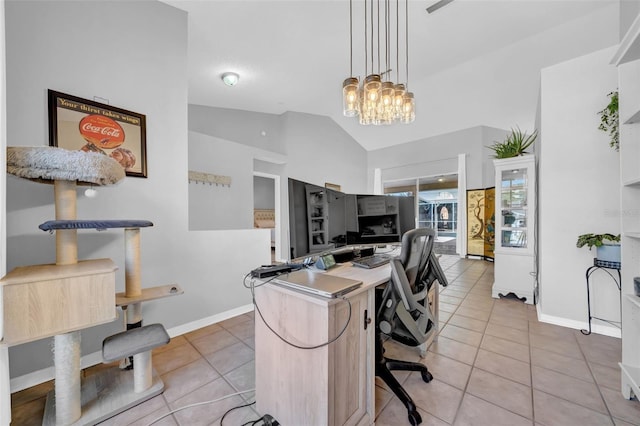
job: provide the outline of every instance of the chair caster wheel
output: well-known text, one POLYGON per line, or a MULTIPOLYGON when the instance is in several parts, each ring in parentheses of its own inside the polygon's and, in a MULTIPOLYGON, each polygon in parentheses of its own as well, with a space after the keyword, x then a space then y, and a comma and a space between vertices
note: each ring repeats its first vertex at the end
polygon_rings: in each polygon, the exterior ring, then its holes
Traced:
POLYGON ((424 382, 429 383, 433 378, 432 374, 429 372, 421 372, 421 375, 424 382))
POLYGON ((410 411, 408 414, 408 419, 410 423, 412 426, 416 426, 422 423, 422 419, 420 415, 417 411, 410 411))

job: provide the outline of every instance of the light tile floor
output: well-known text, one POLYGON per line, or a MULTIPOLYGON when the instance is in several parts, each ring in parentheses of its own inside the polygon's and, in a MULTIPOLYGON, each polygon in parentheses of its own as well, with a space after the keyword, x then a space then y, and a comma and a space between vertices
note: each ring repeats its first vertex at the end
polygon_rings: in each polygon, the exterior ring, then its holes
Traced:
MULTIPOLYGON (((438 341, 432 344, 424 360, 435 379, 426 385, 418 373, 397 372, 397 376, 416 403, 425 425, 585 426, 592 425, 640 425, 640 402, 624 400, 620 391, 620 372, 617 364, 621 357, 621 343, 619 339, 593 334, 585 337, 579 331, 537 322, 535 307, 512 299, 492 299, 493 263, 477 260, 462 260, 455 256, 442 255, 441 263, 451 285, 441 290, 440 329, 438 341)), ((147 425, 171 410, 253 388, 255 381, 254 346, 254 316, 250 313, 174 338, 169 345, 154 351, 153 361, 166 386, 164 393, 106 421, 103 425, 147 425)), ((219 425, 221 416, 230 408, 252 402, 255 395, 251 392, 220 401, 188 408, 159 420, 155 425, 219 425)), ((41 425, 45 395, 54 386, 48 382, 12 395, 13 425, 41 425)), ((408 425, 406 409, 380 380, 376 379, 376 425, 408 425)), ((231 412, 224 420, 224 425, 239 425, 260 418, 253 405, 231 412)), ((390 341, 385 344, 389 356, 410 360, 420 360, 417 350, 390 341)), ((98 366, 85 370, 84 374, 91 374, 105 366, 98 366)))

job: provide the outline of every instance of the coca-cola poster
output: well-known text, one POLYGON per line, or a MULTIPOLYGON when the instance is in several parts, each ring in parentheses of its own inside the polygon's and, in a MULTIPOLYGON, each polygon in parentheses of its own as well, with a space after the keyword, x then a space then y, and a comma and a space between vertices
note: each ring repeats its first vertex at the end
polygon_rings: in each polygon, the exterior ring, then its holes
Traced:
POLYGON ((146 160, 146 138, 145 115, 112 106, 107 104, 89 100, 51 90, 48 90, 49 122, 49 145, 71 150, 80 150, 88 152, 97 152, 110 157, 119 162, 125 170, 127 176, 147 177, 146 160))

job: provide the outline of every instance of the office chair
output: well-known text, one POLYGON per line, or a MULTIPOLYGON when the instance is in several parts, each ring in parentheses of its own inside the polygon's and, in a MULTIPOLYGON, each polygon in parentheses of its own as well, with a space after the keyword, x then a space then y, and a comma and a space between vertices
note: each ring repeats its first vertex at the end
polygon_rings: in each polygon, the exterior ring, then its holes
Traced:
POLYGON ((433 377, 426 366, 421 363, 384 358, 383 334, 409 346, 422 346, 437 330, 436 320, 428 301, 428 292, 436 280, 446 287, 447 281, 436 257, 432 250, 436 236, 434 230, 426 228, 418 228, 406 232, 401 239, 401 255, 391 260, 391 277, 384 289, 376 291, 376 361, 375 374, 383 380, 407 408, 409 422, 414 426, 420 424, 422 420, 412 399, 392 374, 390 370, 420 371, 423 381, 429 383, 433 377))

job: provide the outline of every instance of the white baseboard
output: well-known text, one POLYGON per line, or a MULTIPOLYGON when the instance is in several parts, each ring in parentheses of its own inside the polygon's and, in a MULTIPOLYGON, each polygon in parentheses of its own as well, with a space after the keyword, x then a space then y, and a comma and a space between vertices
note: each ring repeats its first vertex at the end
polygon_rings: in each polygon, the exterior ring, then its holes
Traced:
MULTIPOLYGON (((172 338, 228 319, 245 313, 250 312, 254 309, 253 304, 248 304, 215 315, 177 326, 167 330, 168 333, 172 338)), ((10 392, 12 393, 46 382, 55 378, 55 370, 53 366, 42 369, 17 377, 11 379, 10 384, 10 392)), ((84 369, 102 363, 102 352, 94 352, 81 357, 81 368, 84 369)))
MULTIPOLYGON (((560 317, 553 316, 541 313, 539 303, 537 306, 537 315, 539 321, 551 324, 579 330, 583 329, 588 330, 589 326, 587 321, 578 321, 560 317)), ((597 321, 592 320, 591 329, 592 333, 605 335, 612 337, 621 338, 621 330, 614 326, 610 326, 599 324, 597 324, 597 321)))

